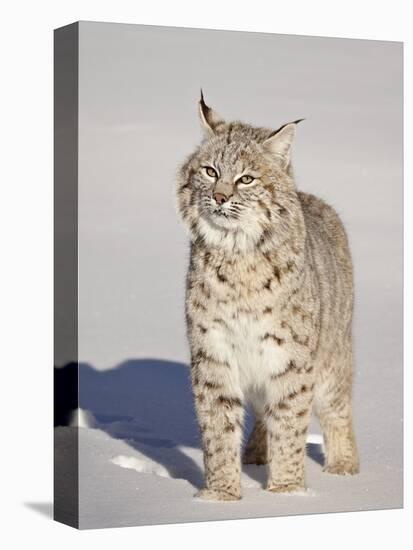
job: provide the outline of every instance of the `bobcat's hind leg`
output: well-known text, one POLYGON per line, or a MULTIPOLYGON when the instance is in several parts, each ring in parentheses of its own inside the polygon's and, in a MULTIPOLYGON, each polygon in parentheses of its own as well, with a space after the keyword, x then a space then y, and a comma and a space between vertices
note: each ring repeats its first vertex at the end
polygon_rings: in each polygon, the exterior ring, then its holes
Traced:
MULTIPOLYGON (((351 392, 351 366, 348 366, 347 376, 337 376, 332 369, 327 384, 324 380, 316 389, 315 410, 319 419, 324 438, 325 450, 325 460, 324 471, 332 474, 347 475, 353 475, 359 472, 359 462, 352 421, 351 392)), ((342 370, 337 373, 342 375, 342 370)))
POLYGON ((325 460, 324 471, 334 474, 345 475, 353 475, 359 472, 359 462, 352 424, 350 403, 343 403, 342 408, 338 411, 325 411, 319 415, 325 443, 325 460))
POLYGON ((262 418, 257 412, 255 418, 255 424, 247 443, 242 460, 243 464, 253 464, 262 465, 267 463, 267 436, 266 427, 262 418))

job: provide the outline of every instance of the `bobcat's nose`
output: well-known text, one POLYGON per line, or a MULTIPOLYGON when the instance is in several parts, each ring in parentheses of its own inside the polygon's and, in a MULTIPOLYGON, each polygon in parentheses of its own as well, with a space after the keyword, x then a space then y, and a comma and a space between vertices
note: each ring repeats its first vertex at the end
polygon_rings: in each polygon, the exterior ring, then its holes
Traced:
POLYGON ((214 193, 213 196, 218 205, 221 205, 228 201, 228 197, 222 193, 214 193))

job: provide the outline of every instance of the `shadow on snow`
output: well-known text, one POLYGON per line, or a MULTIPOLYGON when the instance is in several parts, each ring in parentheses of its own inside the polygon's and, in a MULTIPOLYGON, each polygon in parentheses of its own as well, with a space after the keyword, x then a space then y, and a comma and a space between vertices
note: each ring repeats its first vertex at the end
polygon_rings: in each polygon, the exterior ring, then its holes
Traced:
MULTIPOLYGON (((77 386, 79 390, 79 407, 92 413, 97 422, 97 427, 115 438, 123 440, 139 452, 164 466, 171 477, 185 478, 193 485, 198 488, 202 486, 203 472, 193 459, 182 451, 180 447, 200 448, 200 439, 194 411, 188 367, 184 364, 176 362, 156 359, 135 359, 128 360, 109 370, 100 371, 85 363, 79 364, 79 370, 74 362, 55 370, 55 426, 67 425, 72 411, 77 407, 77 386)), ((306 452, 310 458, 319 464, 323 464, 323 455, 320 444, 308 443, 306 452)), ((243 467, 246 474, 263 484, 265 476, 265 468, 252 465, 243 467)), ((252 427, 251 415, 247 412, 245 426, 245 434, 249 433, 252 427)))

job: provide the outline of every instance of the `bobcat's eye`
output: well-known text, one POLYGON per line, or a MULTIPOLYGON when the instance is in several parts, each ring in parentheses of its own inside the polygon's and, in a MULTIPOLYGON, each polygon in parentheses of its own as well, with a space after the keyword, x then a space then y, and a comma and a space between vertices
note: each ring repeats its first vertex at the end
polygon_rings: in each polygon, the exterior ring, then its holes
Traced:
POLYGON ((250 175, 244 175, 238 179, 236 183, 249 184, 253 182, 255 178, 250 175))
POLYGON ((209 166, 206 166, 202 168, 204 168, 205 172, 209 177, 214 178, 216 179, 218 176, 217 172, 213 168, 209 166))

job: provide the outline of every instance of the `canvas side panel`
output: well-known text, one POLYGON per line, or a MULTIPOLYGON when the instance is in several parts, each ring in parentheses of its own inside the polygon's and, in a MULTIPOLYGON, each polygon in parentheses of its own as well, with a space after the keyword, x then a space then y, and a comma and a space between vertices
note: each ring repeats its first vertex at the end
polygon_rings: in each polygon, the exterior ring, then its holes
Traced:
POLYGON ((78 407, 78 70, 79 32, 77 23, 54 30, 54 519, 74 527, 79 527, 79 498, 78 429, 70 424, 78 407))

